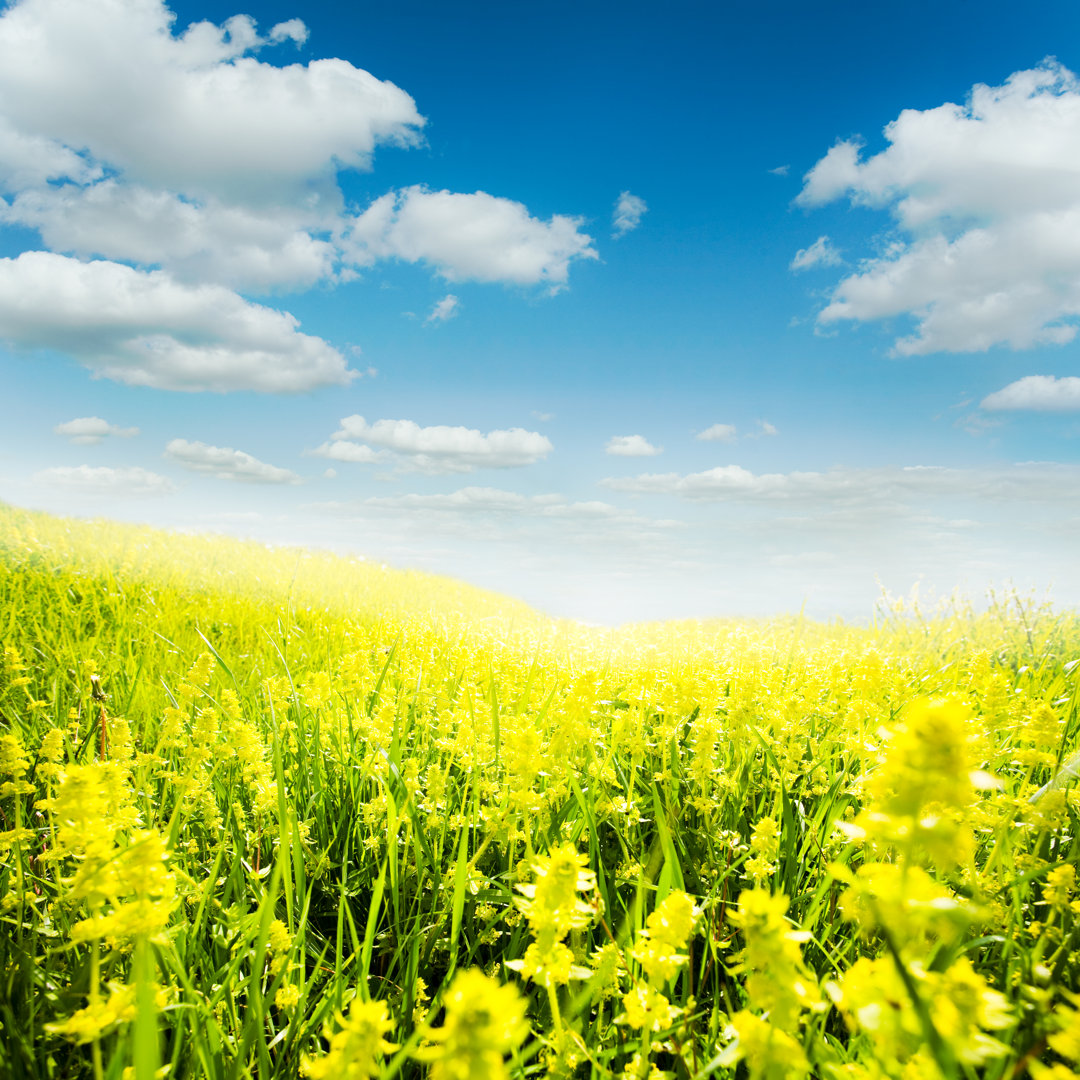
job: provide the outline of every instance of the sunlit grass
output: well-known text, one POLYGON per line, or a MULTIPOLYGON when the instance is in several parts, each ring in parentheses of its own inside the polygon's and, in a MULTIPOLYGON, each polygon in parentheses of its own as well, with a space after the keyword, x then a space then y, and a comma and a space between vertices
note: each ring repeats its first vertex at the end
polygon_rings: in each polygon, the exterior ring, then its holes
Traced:
POLYGON ((438 578, 325 555, 102 523, 81 523, 0 508, 0 1077, 243 1077, 419 1075, 445 1080, 509 1075, 834 1077, 1070 1077, 1080 1056, 1077 798, 1070 766, 1077 745, 1080 619, 1011 596, 982 613, 885 609, 867 629, 794 620, 658 624, 605 632, 543 618, 519 603, 438 578))

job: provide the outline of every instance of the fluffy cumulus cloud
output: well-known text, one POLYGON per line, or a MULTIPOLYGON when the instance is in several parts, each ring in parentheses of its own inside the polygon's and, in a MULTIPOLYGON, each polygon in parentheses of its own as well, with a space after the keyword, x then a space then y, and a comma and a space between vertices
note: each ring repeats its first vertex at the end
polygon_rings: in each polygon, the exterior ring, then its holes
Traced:
POLYGON ((251 389, 285 394, 330 385, 346 385, 355 376, 340 353, 321 339, 301 333, 292 315, 247 301, 224 286, 181 284, 163 271, 147 272, 109 261, 84 262, 46 252, 27 252, 14 259, 0 259, 0 340, 22 349, 49 349, 69 354, 98 375, 127 384, 185 391, 251 389))
POLYGON ((1024 377, 989 395, 982 400, 980 408, 990 411, 1016 411, 1071 412, 1080 411, 1080 377, 1073 376, 1059 377, 1044 375, 1034 375, 1024 377))
POLYGON ((716 423, 696 434, 695 439, 702 441, 714 441, 728 443, 736 441, 737 435, 737 429, 735 425, 722 423, 716 423))
POLYGON ((168 442, 164 456, 190 470, 215 476, 220 479, 258 484, 297 484, 301 479, 291 471, 264 463, 248 453, 230 448, 216 447, 197 441, 190 441, 178 438, 168 442))
POLYGON ((828 267, 838 265, 843 261, 840 253, 828 237, 823 235, 807 248, 798 250, 790 264, 790 269, 797 271, 806 270, 816 266, 828 267))
POLYGON ((305 287, 334 273, 337 253, 330 240, 339 227, 344 204, 335 174, 341 169, 367 169, 378 145, 417 145, 424 122, 406 91, 338 58, 278 66, 253 55, 279 45, 306 40, 307 30, 298 18, 275 25, 264 37, 250 16, 234 16, 218 27, 205 21, 183 28, 161 0, 20 0, 0 15, 0 189, 9 196, 9 205, 0 204, 0 220, 38 230, 49 249, 86 257, 98 256, 168 269, 189 280, 205 280, 258 291, 282 287, 305 287))
POLYGON ((346 255, 355 265, 367 265, 382 257, 426 263, 445 279, 547 286, 553 291, 565 286, 572 260, 598 258, 590 237, 581 231, 581 219, 557 214, 546 222, 531 216, 523 204, 481 192, 466 194, 430 190, 418 185, 384 195, 353 220, 345 241, 346 255))
POLYGON ((33 483, 62 489, 71 493, 107 497, 139 497, 165 495, 175 492, 175 485, 168 478, 140 467, 118 468, 81 466, 71 467, 53 467, 38 471, 31 478, 33 483))
POLYGON ((914 331, 894 342, 900 356, 938 351, 974 352, 1002 344, 1016 349, 1069 342, 1076 335, 1080 298, 1080 84, 1071 71, 1049 60, 1037 68, 1014 73, 1002 86, 976 85, 964 105, 949 103, 927 110, 906 109, 884 129, 889 147, 865 159, 858 141, 840 141, 809 171, 797 202, 811 208, 846 196, 852 203, 890 211, 898 228, 895 239, 838 284, 818 317, 820 325, 908 316, 914 320, 914 331))
POLYGON ((281 67, 255 59, 252 53, 285 40, 303 40, 307 33, 298 19, 278 25, 263 39, 250 16, 236 15, 220 26, 200 21, 175 34, 175 17, 161 0, 19 0, 0 17, 0 93, 6 125, 20 138, 51 148, 54 160, 33 154, 18 164, 24 173, 36 162, 38 180, 87 179, 107 164, 135 183, 228 200, 302 201, 314 194, 336 201, 335 169, 367 167, 378 143, 415 144, 423 122, 411 97, 404 91, 338 58, 281 67), (73 168, 60 162, 62 153, 74 153, 81 166, 73 168), (323 192, 312 180, 324 180, 323 192))
POLYGON ((639 434, 625 436, 613 436, 605 446, 605 453, 609 455, 629 457, 640 457, 655 456, 662 453, 663 448, 652 445, 649 441, 639 434))
POLYGON ((807 471, 756 474, 738 465, 722 466, 692 474, 658 473, 602 480, 603 487, 636 494, 672 495, 695 501, 755 502, 766 503, 786 502, 855 507, 873 505, 886 506, 915 499, 946 499, 968 498, 1000 503, 1053 502, 1066 490, 1073 501, 1080 502, 1080 466, 1033 463, 1001 468, 974 469, 921 466, 866 468, 836 468, 825 472, 807 471))
POLYGON ((410 420, 381 419, 371 424, 363 416, 353 415, 342 419, 341 426, 330 441, 312 452, 339 461, 373 462, 391 457, 403 468, 430 473, 465 473, 480 468, 509 468, 531 465, 545 458, 554 448, 546 436, 519 428, 492 431, 485 434, 476 429, 438 425, 423 427, 410 420), (374 451, 371 447, 380 447, 382 452, 374 451))
POLYGON ((123 428, 112 424, 99 417, 81 417, 54 426, 54 433, 68 438, 72 443, 88 445, 100 444, 107 436, 130 438, 138 435, 140 431, 138 427, 123 428))
POLYGON ((624 190, 617 199, 613 213, 613 235, 616 239, 637 228, 643 216, 647 210, 647 205, 643 199, 624 190))

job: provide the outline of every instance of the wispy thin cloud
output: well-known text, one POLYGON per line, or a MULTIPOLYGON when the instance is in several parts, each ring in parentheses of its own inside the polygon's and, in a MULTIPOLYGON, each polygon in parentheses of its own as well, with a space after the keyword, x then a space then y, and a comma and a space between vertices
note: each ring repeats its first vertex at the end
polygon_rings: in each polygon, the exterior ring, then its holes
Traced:
POLYGON ((613 237, 617 239, 638 227, 648 208, 646 202, 641 198, 627 191, 623 191, 616 202, 613 214, 613 237))
POLYGON ((461 304, 454 294, 448 294, 436 303, 425 320, 425 324, 436 324, 443 323, 457 316, 461 304))

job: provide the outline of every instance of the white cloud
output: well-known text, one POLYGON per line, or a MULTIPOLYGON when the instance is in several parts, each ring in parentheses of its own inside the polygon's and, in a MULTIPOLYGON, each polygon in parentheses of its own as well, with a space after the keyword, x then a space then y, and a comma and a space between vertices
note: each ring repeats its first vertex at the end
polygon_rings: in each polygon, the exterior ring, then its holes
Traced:
POLYGON ((663 448, 654 446, 641 435, 635 434, 627 436, 613 436, 605 446, 605 453, 614 456, 636 457, 655 456, 663 452, 663 448))
POLYGON ((914 498, 975 499, 991 502, 1056 502, 1066 497, 1080 499, 1080 466, 1045 463, 1030 463, 998 468, 971 469, 928 466, 858 468, 837 467, 826 472, 808 471, 756 474, 738 465, 721 466, 694 474, 645 474, 627 478, 607 478, 600 483, 608 489, 632 493, 673 495, 695 501, 764 502, 802 502, 850 506, 886 506, 914 498))
POLYGON ((753 437, 771 437, 778 435, 778 430, 776 426, 765 420, 758 420, 758 430, 753 437))
POLYGON ((295 484, 300 482, 299 476, 291 471, 264 463, 248 453, 230 448, 215 447, 199 441, 190 441, 178 438, 170 441, 166 447, 165 456, 190 470, 213 475, 220 479, 259 484, 295 484))
POLYGON ((695 435, 695 439, 702 441, 715 441, 727 443, 735 442, 737 438, 737 430, 735 425, 722 423, 716 423, 695 435))
POLYGON ((72 443, 89 445, 98 444, 109 436, 128 438, 137 436, 140 432, 138 427, 123 428, 109 423, 100 417, 83 417, 64 422, 53 427, 54 433, 68 438, 72 443))
POLYGON ((647 205, 644 200, 628 191, 623 191, 616 202, 613 214, 613 238, 619 238, 638 227, 642 217, 647 210, 647 205))
POLYGON ((784 164, 767 170, 769 174, 784 177, 788 175, 790 169, 790 165, 784 164))
MULTIPOLYGON (((470 472, 479 467, 506 468, 530 465, 546 457, 554 448, 549 439, 541 434, 518 428, 482 433, 478 430, 461 427, 439 426, 422 427, 409 420, 381 419, 370 425, 363 416, 353 415, 342 419, 340 429, 332 435, 333 443, 355 440, 383 448, 401 457, 408 467, 429 473, 470 472)), ((324 456, 336 456, 325 444, 317 452, 324 456)))
POLYGON ((454 294, 449 294, 436 303, 425 321, 427 323, 441 323, 453 318, 457 315, 459 304, 458 298, 454 294))
POLYGON ((290 39, 298 46, 302 45, 307 41, 309 34, 308 29, 301 19, 293 18, 277 24, 272 27, 269 36, 269 40, 274 43, 279 43, 290 39))
POLYGON ((384 461, 387 457, 386 452, 373 450, 370 446, 363 445, 346 439, 341 439, 324 443, 313 450, 307 452, 309 455, 323 457, 343 462, 362 464, 370 464, 384 461))
POLYGON ((415 186, 379 198, 354 220, 344 242, 346 257, 358 265, 368 265, 380 258, 396 258, 411 262, 426 262, 448 281, 470 280, 528 285, 546 284, 554 291, 565 285, 572 260, 598 258, 590 237, 579 231, 582 219, 555 214, 547 223, 531 216, 523 204, 481 192, 461 194, 415 186))
POLYGON ((1024 377, 989 395, 982 400, 980 408, 990 411, 1024 411, 1063 412, 1080 411, 1080 377, 1073 376, 1059 377, 1044 375, 1034 375, 1024 377))
POLYGON ((75 493, 105 496, 134 497, 165 495, 175 491, 175 485, 167 478, 140 467, 120 468, 81 466, 72 467, 53 467, 38 471, 31 478, 33 483, 61 488, 75 493))
MULTIPOLYGON (((22 138, 45 139, 56 151, 73 150, 86 162, 107 162, 136 184, 226 199, 296 201, 310 196, 337 199, 333 175, 337 168, 367 168, 377 144, 413 145, 424 122, 408 93, 340 59, 277 67, 247 54, 282 40, 302 41, 307 33, 299 19, 278 24, 265 40, 249 16, 234 16, 219 27, 207 22, 194 23, 175 37, 172 12, 159 0, 23 0, 7 8, 0 20, 0 96, 6 121, 22 138), (322 192, 312 178, 324 179, 322 192)), ((50 179, 78 178, 57 163, 48 170, 50 179)))
POLYGON ((282 287, 305 288, 333 275, 338 254, 330 240, 312 235, 312 230, 332 228, 333 218, 286 205, 243 207, 208 198, 196 201, 171 193, 108 179, 84 188, 70 183, 20 191, 6 209, 0 202, 0 221, 35 228, 48 248, 82 257, 100 257, 165 268, 183 280, 213 282, 260 291, 282 287))
POLYGON ((840 252, 833 244, 828 236, 822 235, 811 245, 807 248, 798 250, 791 262, 789 268, 794 271, 802 271, 817 266, 825 267, 838 265, 843 261, 840 252))
POLYGON ((248 302, 236 293, 216 285, 182 285, 162 271, 146 272, 108 261, 83 262, 46 252, 27 252, 14 259, 0 259, 0 339, 23 349, 53 349, 69 354, 98 375, 127 384, 174 390, 251 390, 292 393, 329 385, 346 385, 354 376, 338 351, 319 338, 300 333, 292 315, 248 302))
POLYGON ((51 178, 70 177, 81 183, 89 183, 101 177, 101 167, 82 158, 74 151, 40 135, 26 134, 16 130, 5 116, 0 112, 0 190, 18 190, 35 185, 45 185, 51 178))
POLYGON ((373 497, 364 500, 364 505, 384 509, 423 511, 465 514, 492 514, 550 518, 572 518, 619 521, 632 519, 639 523, 644 520, 609 503, 598 501, 572 501, 559 494, 548 494, 529 496, 496 488, 471 486, 446 494, 408 494, 399 496, 373 497))
POLYGON ((938 351, 973 352, 1004 344, 1015 349, 1072 341, 1080 308, 1080 84, 1070 71, 1050 60, 1036 69, 1016 72, 1001 87, 975 86, 966 105, 946 104, 927 110, 906 109, 884 129, 889 148, 863 161, 857 141, 839 142, 809 171, 797 202, 810 208, 845 196, 853 203, 890 210, 900 228, 900 237, 838 284, 819 318, 820 325, 910 316, 916 331, 895 341, 895 353, 907 355, 938 351))

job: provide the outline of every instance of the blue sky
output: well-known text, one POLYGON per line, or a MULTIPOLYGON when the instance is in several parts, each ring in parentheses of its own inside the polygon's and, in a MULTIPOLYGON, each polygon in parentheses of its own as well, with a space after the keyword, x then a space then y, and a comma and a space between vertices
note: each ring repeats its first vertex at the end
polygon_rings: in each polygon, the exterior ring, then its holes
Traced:
POLYGON ((113 0, 23 0, 0 7, 0 386, 8 407, 0 437, 0 498, 17 505, 323 546, 456 576, 519 596, 552 613, 595 621, 807 610, 817 616, 867 617, 882 589, 982 595, 987 585, 1047 588, 1060 604, 1078 604, 1080 377, 1080 12, 1063 2, 1021 13, 1013 4, 735 4, 361 5, 113 0))

